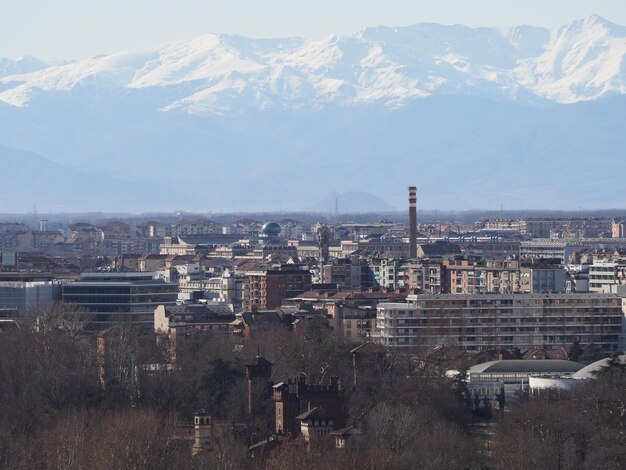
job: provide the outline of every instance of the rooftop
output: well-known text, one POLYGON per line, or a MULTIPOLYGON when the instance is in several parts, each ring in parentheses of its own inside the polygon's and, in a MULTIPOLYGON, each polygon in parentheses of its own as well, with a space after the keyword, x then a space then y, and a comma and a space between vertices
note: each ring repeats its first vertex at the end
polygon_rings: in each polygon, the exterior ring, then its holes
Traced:
POLYGON ((121 281, 126 280, 150 280, 154 278, 154 272, 85 272, 81 274, 81 280, 107 280, 112 279, 121 281))
POLYGON ((50 281, 55 279, 54 275, 50 273, 24 272, 0 272, 0 281, 12 281, 23 282, 46 281, 50 281))
MULTIPOLYGON (((606 358, 590 364, 579 370, 574 373, 572 377, 585 379, 590 378, 594 378, 596 374, 602 372, 605 368, 609 367, 612 358, 606 358)), ((626 365, 626 354, 623 354, 615 358, 615 361, 620 364, 626 365)))
POLYGON ((273 364, 269 361, 259 355, 257 355, 253 360, 245 364, 246 367, 263 366, 267 367, 271 367, 273 364))
POLYGON ((547 360, 502 360, 492 361, 476 365, 469 369, 469 374, 490 373, 573 373, 578 371, 585 366, 578 362, 563 360, 547 360))
POLYGON ((182 315, 195 317, 210 317, 225 316, 232 317, 234 314, 230 306, 226 304, 222 305, 212 305, 208 306, 203 304, 194 304, 188 305, 169 305, 165 307, 166 315, 176 315, 174 316, 182 315))

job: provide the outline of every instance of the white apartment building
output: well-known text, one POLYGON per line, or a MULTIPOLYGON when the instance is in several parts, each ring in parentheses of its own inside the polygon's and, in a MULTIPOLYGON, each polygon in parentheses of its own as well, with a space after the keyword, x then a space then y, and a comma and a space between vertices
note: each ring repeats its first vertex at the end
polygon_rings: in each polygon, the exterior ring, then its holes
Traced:
POLYGON ((623 261, 616 262, 598 261, 594 261, 594 263, 589 266, 589 292, 602 292, 606 293, 614 291, 615 288, 613 286, 626 284, 626 263, 623 261))
POLYGON ((593 345, 601 348, 608 355, 618 350, 623 333, 622 323, 624 319, 621 296, 614 294, 480 294, 476 295, 410 295, 405 303, 380 303, 377 309, 376 331, 371 335, 388 347, 418 348, 433 347, 443 345, 456 346, 471 351, 501 348, 511 349, 516 347, 522 350, 532 347, 549 348, 569 347, 576 339, 584 348, 593 345))

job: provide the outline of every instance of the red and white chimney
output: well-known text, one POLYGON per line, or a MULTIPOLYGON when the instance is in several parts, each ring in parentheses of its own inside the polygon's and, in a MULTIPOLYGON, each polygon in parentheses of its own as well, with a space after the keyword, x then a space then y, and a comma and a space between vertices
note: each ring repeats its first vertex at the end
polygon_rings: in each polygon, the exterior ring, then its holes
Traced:
POLYGON ((417 243, 416 239, 417 235, 416 228, 416 200, 417 186, 411 186, 408 188, 409 196, 409 258, 413 259, 417 257, 417 243))

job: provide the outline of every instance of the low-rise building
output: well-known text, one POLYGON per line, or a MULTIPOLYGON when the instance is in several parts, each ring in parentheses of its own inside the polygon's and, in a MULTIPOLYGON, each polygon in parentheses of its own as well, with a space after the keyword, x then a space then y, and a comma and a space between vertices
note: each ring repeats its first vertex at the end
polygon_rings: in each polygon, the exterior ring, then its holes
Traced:
POLYGON ((61 299, 61 283, 51 273, 11 272, 0 272, 0 309, 13 310, 17 313, 22 314, 26 314, 31 308, 48 303, 56 301, 61 299))
POLYGON ((622 367, 626 366, 626 355, 622 354, 615 357, 601 359, 586 366, 573 373, 536 373, 530 376, 528 382, 529 391, 533 394, 540 395, 543 391, 566 390, 570 390, 577 386, 585 383, 589 380, 594 380, 603 371, 612 366, 622 367))
POLYGON ((89 313, 89 325, 91 329, 101 329, 110 325, 122 322, 127 324, 152 326, 154 322, 154 309, 160 305, 175 305, 178 294, 178 284, 155 278, 154 273, 146 272, 95 272, 81 274, 80 279, 64 284, 62 294, 63 301, 73 303, 82 307, 89 313))
POLYGON ((170 353, 173 360, 178 356, 177 352, 182 343, 194 334, 200 332, 214 334, 230 334, 233 330, 232 323, 236 318, 231 306, 219 303, 202 303, 198 304, 172 305, 158 305, 154 311, 154 331, 158 334, 165 335, 169 338, 170 353))
POLYGON ((482 406, 497 408, 516 400, 528 389, 531 376, 536 375, 557 375, 572 374, 585 367, 581 363, 565 360, 539 359, 541 360, 500 360, 487 362, 471 367, 468 371, 468 381, 467 386, 471 396, 471 407, 477 410, 482 406))
POLYGON ((284 328, 289 330, 293 330, 296 320, 296 315, 290 312, 289 309, 277 308, 278 309, 252 312, 246 311, 236 314, 236 318, 232 323, 233 333, 246 339, 251 337, 255 331, 267 331, 276 328, 284 328))

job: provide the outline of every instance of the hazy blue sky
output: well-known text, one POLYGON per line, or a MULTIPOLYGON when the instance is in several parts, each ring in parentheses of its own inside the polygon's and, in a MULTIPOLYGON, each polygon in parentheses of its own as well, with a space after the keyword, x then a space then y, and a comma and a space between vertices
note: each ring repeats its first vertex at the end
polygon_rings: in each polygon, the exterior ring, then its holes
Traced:
POLYGON ((210 32, 225 32, 257 37, 271 37, 297 35, 309 38, 320 38, 333 33, 349 33, 367 26, 384 25, 401 26, 420 22, 461 23, 472 26, 505 26, 524 24, 555 26, 596 13, 618 24, 626 25, 626 0, 321 0, 105 0, 98 2, 91 0, 2 0, 0 4, 0 57, 17 57, 28 54, 46 58, 80 58, 188 38, 210 32))

